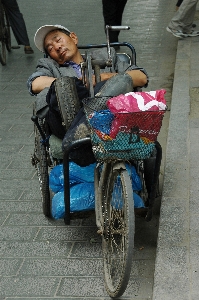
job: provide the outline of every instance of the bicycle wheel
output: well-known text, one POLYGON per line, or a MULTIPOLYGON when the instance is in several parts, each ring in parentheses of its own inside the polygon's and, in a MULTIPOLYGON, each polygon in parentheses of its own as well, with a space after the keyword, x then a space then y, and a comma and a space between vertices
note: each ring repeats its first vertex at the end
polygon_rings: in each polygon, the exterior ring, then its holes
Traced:
POLYGON ((4 12, 2 7, 0 7, 1 8, 0 11, 0 61, 2 65, 6 65, 6 52, 5 35, 5 29, 6 31, 5 25, 4 12))
POLYGON ((109 296, 113 298, 121 296, 124 292, 127 286, 129 280, 131 269, 133 254, 132 256, 134 245, 134 233, 135 229, 133 193, 131 181, 127 171, 122 169, 110 171, 107 183, 106 195, 104 202, 104 229, 102 241, 102 245, 104 266, 104 272, 105 286, 109 296))
POLYGON ((7 14, 6 13, 5 11, 5 29, 6 27, 5 34, 5 41, 6 47, 8 52, 11 52, 11 39, 10 26, 7 14))
MULTIPOLYGON (((34 164, 36 168, 40 186, 41 193, 42 203, 43 214, 47 217, 51 218, 51 200, 49 188, 49 180, 48 167, 47 154, 45 145, 41 142, 42 138, 37 127, 35 126, 35 150, 33 158, 34 162, 32 163, 34 164)), ((43 122, 39 119, 38 121, 43 131, 43 122)))
POLYGON ((2 41, 0 44, 0 61, 2 65, 6 65, 6 50, 5 45, 2 41))

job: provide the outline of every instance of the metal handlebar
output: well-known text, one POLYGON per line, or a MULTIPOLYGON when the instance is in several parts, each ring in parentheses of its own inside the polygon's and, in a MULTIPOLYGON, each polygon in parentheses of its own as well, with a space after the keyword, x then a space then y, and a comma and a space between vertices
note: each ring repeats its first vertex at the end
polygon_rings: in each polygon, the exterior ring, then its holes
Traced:
POLYGON ((131 28, 128 26, 114 26, 106 25, 106 36, 107 44, 108 58, 108 62, 111 63, 112 63, 111 53, 110 46, 109 34, 109 30, 113 31, 128 30, 131 28))
MULTIPOLYGON (((109 39, 109 30, 115 31, 122 30, 128 30, 131 28, 128 26, 114 26, 106 25, 106 36, 107 44, 108 60, 107 61, 101 60, 93 60, 88 52, 86 52, 86 58, 85 62, 80 63, 82 74, 82 76, 83 84, 86 85, 90 92, 90 97, 94 97, 94 91, 92 83, 92 70, 94 70, 95 78, 96 78, 96 82, 97 84, 100 80, 100 68, 102 69, 106 67, 112 67, 111 49, 111 45, 109 39)), ((100 45, 87 45, 86 49, 92 48, 96 46, 99 47, 104 47, 104 43, 100 45)), ((136 53, 132 45, 131 49, 132 53, 136 53)), ((84 46, 78 46, 79 49, 84 48, 84 46)), ((129 47, 129 43, 127 46, 129 47)))

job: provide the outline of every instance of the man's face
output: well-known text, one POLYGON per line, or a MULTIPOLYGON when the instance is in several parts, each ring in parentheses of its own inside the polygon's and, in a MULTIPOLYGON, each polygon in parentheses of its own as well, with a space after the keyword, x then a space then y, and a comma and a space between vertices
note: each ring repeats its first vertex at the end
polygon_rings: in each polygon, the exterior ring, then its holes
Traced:
POLYGON ((44 46, 47 52, 50 56, 53 59, 60 64, 62 64, 65 62, 71 61, 71 60, 77 63, 79 62, 75 61, 75 60, 79 51, 77 47, 77 43, 78 41, 77 37, 74 33, 70 33, 70 36, 68 36, 64 33, 57 30, 54 30, 46 35, 44 42, 44 46))

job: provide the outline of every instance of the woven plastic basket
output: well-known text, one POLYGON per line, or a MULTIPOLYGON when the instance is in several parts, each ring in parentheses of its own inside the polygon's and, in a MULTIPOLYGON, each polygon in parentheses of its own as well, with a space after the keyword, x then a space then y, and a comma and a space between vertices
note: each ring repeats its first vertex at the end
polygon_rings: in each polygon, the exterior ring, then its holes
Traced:
POLYGON ((107 109, 105 105, 107 98, 89 98, 83 100, 84 109, 91 131, 91 136, 93 151, 95 156, 98 161, 103 161, 120 159, 124 160, 141 159, 149 158, 154 149, 158 134, 162 125, 162 121, 165 111, 149 111, 129 113, 117 113, 113 114, 107 109))

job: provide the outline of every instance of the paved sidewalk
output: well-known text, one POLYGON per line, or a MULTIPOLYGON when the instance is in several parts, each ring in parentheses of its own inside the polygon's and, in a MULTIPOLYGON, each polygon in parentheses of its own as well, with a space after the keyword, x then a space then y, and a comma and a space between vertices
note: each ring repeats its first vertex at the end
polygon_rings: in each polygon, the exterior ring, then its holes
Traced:
MULTIPOLYGON (((31 44, 35 52, 34 55, 25 55, 22 47, 9 53, 6 66, 0 66, 0 229, 0 299, 12 300, 16 299, 27 300, 77 299, 102 300, 109 299, 104 289, 101 246, 101 238, 97 236, 94 218, 72 221, 70 226, 66 226, 62 220, 58 221, 48 220, 42 214, 38 180, 35 170, 31 165, 30 157, 33 152, 34 142, 33 125, 31 121, 33 98, 27 92, 26 83, 28 76, 35 70, 36 62, 42 55, 35 47, 33 43, 33 35, 38 27, 45 24, 62 24, 74 30, 78 35, 80 44, 104 42, 105 38, 101 5, 101 0, 48 0, 48 6, 46 1, 38 0, 32 2, 24 0, 17 0, 26 21, 31 44)), ((165 29, 175 10, 175 3, 169 0, 136 1, 128 1, 124 13, 125 24, 131 27, 130 31, 121 32, 120 41, 130 41, 134 46, 137 54, 137 64, 146 68, 149 74, 150 82, 147 90, 166 89, 166 97, 170 108, 174 68, 176 59, 177 39, 167 33, 165 29)), ((125 300, 129 299, 146 300, 152 299, 159 215, 157 211, 152 221, 148 223, 142 218, 136 218, 136 229, 134 258, 131 277, 127 290, 121 299, 125 300)), ((165 153, 169 120, 169 113, 167 113, 158 139, 163 147, 163 159, 161 169, 161 183, 164 177, 165 161, 165 153)), ((17 44, 13 38, 13 45, 17 44)))
MULTIPOLYGON (((199 188, 199 102, 199 37, 189 38, 178 41, 171 106, 170 118, 167 144, 164 181, 159 230, 154 283, 153 300, 199 300, 199 241, 198 237, 199 231, 199 224, 198 220, 199 210, 198 202, 199 188)), ((197 29, 199 26, 199 11, 197 10, 196 19, 197 29)))

